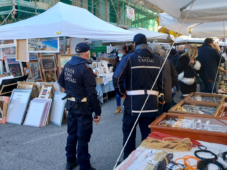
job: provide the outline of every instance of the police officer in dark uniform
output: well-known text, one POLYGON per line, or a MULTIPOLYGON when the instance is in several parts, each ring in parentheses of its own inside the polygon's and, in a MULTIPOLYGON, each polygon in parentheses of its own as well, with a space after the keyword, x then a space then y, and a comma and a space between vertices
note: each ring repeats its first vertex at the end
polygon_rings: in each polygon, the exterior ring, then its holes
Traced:
POLYGON ((85 43, 79 43, 76 47, 76 56, 72 56, 71 60, 65 64, 64 68, 60 76, 58 81, 60 85, 64 88, 67 95, 65 98, 67 98, 66 106, 65 106, 68 111, 67 120, 68 130, 67 128, 68 135, 66 148, 66 152, 67 162, 66 169, 69 170, 73 169, 79 164, 81 170, 96 170, 91 167, 90 160, 90 155, 88 151, 88 144, 91 138, 93 121, 92 113, 95 112, 94 121, 98 124, 100 120, 101 110, 100 104, 97 98, 96 84, 95 77, 92 70, 88 65, 88 61, 90 57, 90 49, 92 48, 85 43))
MULTIPOLYGON (((164 104, 163 85, 162 76, 163 70, 160 74, 157 81, 154 86, 152 90, 151 89, 164 61, 154 54, 148 46, 146 37, 142 34, 137 34, 134 38, 134 43, 135 51, 125 56, 121 61, 113 75, 113 81, 116 92, 123 98, 125 99, 124 104, 123 129, 123 143, 124 145, 140 112, 149 93, 150 95, 144 108, 138 121, 139 126, 141 132, 142 140, 146 139, 150 132, 148 125, 152 123, 155 119, 158 113, 158 103, 164 104), (126 84, 124 89, 124 79, 126 84)), ((135 149, 136 145, 135 141, 136 135, 136 128, 135 128, 124 150, 124 159, 126 159, 131 152, 135 149)))

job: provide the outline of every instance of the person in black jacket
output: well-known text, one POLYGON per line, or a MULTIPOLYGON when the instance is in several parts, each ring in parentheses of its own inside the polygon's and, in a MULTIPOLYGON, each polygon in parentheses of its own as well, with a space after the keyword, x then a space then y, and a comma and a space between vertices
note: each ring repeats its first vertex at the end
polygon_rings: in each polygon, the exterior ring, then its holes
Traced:
POLYGON ((177 51, 175 49, 171 49, 170 53, 168 57, 168 58, 172 63, 174 66, 174 68, 176 64, 178 59, 177 58, 177 51))
MULTIPOLYGON (((125 55, 125 51, 122 49, 118 49, 116 55, 114 66, 113 69, 113 71, 114 73, 121 60, 125 55)), ((121 111, 121 98, 116 92, 116 97, 117 107, 117 111, 116 109, 115 114, 119 114, 121 111)))
POLYGON ((197 58, 198 51, 197 47, 193 46, 190 46, 190 47, 186 53, 182 54, 177 62, 175 67, 178 74, 178 79, 180 82, 180 87, 183 97, 185 97, 189 95, 190 93, 195 92, 196 92, 196 83, 195 78, 197 73, 195 72, 198 71, 199 71, 201 67, 201 65, 199 61, 196 61, 196 56, 197 58))
POLYGON ((71 60, 65 64, 64 68, 59 77, 58 82, 60 86, 64 88, 67 96, 66 108, 68 112, 67 117, 67 132, 68 134, 66 148, 66 153, 67 161, 66 170, 72 170, 79 164, 81 170, 95 170, 92 166, 91 168, 90 159, 91 155, 90 155, 88 150, 88 146, 92 133, 93 119, 98 125, 101 117, 101 107, 97 96, 95 76, 92 70, 89 66, 90 50, 94 48, 89 46, 85 43, 79 43, 76 47, 76 56, 72 56, 71 60), (91 113, 95 112, 95 116, 94 120, 91 113))
MULTIPOLYGON (((165 77, 163 77, 164 84, 163 89, 164 87, 164 94, 165 104, 163 105, 160 104, 159 107, 159 115, 160 115, 164 112, 168 112, 168 111, 172 106, 172 88, 177 84, 178 80, 178 76, 176 71, 172 63, 168 58, 165 63, 164 69, 165 77)), ((164 50, 162 50, 160 44, 156 43, 155 44, 153 43, 155 45, 152 45, 152 50, 155 54, 160 56, 164 58, 166 58, 166 55, 164 50)))
POLYGON ((209 38, 205 39, 204 43, 200 48, 198 54, 197 60, 200 61, 201 65, 200 78, 202 79, 202 83, 200 85, 200 92, 213 93, 217 93, 216 83, 215 80, 216 78, 219 65, 219 63, 224 63, 225 61, 224 57, 221 56, 216 49, 213 48, 213 39, 209 38))

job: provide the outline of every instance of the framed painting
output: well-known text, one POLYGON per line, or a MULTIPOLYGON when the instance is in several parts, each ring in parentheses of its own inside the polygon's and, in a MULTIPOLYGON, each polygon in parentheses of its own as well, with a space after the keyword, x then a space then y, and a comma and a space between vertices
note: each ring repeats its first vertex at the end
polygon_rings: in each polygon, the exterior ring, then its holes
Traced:
POLYGON ((24 68, 24 74, 29 76, 28 77, 28 78, 32 78, 32 73, 30 68, 24 68))
MULTIPOLYGON (((63 68, 64 68, 64 66, 70 59, 71 61, 72 55, 60 55, 59 59, 60 57, 60 62, 58 64, 60 63, 60 67, 63 68)), ((59 60, 58 59, 58 61, 59 61, 59 60)))
POLYGON ((22 63, 18 61, 17 62, 15 58, 13 59, 8 58, 5 60, 6 68, 7 72, 9 72, 15 77, 20 77, 24 75, 23 70, 22 63))
POLYGON ((55 71, 53 70, 46 70, 48 71, 44 71, 45 81, 48 82, 56 82, 57 80, 57 76, 55 71))
POLYGON ((32 90, 30 89, 14 89, 11 95, 8 108, 7 119, 6 118, 7 123, 9 123, 21 125, 24 119, 25 114, 29 103, 32 92, 32 90), (20 110, 19 112, 17 111, 20 110))
POLYGON ((17 46, 17 41, 15 40, 0 40, 0 48, 12 47, 15 46, 13 47, 17 46))
POLYGON ((38 53, 29 53, 29 60, 38 60, 39 58, 38 53))
POLYGON ((3 57, 9 57, 7 58, 11 57, 9 58, 15 58, 16 54, 16 47, 10 47, 6 48, 3 48, 3 57))
POLYGON ((32 75, 32 76, 34 80, 35 81, 42 80, 42 77, 41 70, 39 62, 31 62, 27 64, 28 68, 30 68, 32 75))
POLYGON ((30 53, 39 53, 37 52, 41 53, 43 52, 44 53, 58 53, 59 51, 59 38, 57 37, 51 37, 47 38, 35 38, 27 39, 27 49, 28 47, 27 51, 30 53))
POLYGON ((42 68, 46 70, 51 69, 52 69, 56 68, 55 58, 53 57, 42 57, 41 60, 42 68))

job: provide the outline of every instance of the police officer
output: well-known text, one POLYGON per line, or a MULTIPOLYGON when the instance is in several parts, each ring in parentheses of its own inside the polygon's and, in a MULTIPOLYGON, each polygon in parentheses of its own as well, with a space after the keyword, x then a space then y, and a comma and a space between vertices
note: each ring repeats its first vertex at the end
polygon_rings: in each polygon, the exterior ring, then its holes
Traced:
MULTIPOLYGON (((134 36, 134 43, 135 51, 125 56, 121 61, 113 75, 113 81, 116 92, 123 98, 125 99, 124 104, 123 129, 123 143, 124 145, 140 112, 149 93, 150 95, 138 121, 139 126, 141 132, 142 140, 146 139, 150 132, 148 125, 152 123, 155 119, 158 113, 158 103, 164 104, 164 100, 162 78, 162 71, 159 77, 152 90, 151 89, 164 61, 154 54, 148 46, 146 37, 142 34, 138 34, 134 36), (126 84, 124 89, 124 79, 126 84)), ((136 128, 135 128, 124 150, 124 159, 126 159, 131 152, 135 149, 136 128)))
POLYGON ((72 56, 71 60, 65 64, 64 68, 60 76, 58 81, 60 85, 64 88, 67 95, 66 109, 68 110, 67 120, 68 130, 67 128, 68 135, 66 148, 66 152, 67 162, 66 169, 69 170, 73 169, 79 164, 81 170, 96 170, 91 167, 90 160, 90 155, 88 152, 88 144, 91 138, 93 121, 92 113, 95 112, 94 122, 95 121, 97 125, 100 121, 101 109, 97 96, 96 85, 95 77, 91 68, 87 65, 90 57, 90 49, 92 48, 85 43, 79 43, 76 47, 76 56, 72 56), (77 149, 75 148, 77 144, 77 149))

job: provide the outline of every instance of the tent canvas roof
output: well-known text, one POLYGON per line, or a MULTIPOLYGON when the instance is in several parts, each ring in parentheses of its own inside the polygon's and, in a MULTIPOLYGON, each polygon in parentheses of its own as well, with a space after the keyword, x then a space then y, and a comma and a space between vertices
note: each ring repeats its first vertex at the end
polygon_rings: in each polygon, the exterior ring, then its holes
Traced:
POLYGON ((57 4, 48 10, 43 13, 28 19, 14 23, 0 26, 0 40, 17 39, 37 38, 52 37, 66 36, 80 38, 86 38, 102 40, 120 40, 118 39, 130 40, 134 35, 134 33, 115 26, 104 21, 100 19, 85 9, 73 6, 58 2, 57 4))
POLYGON ((187 14, 190 9, 190 7, 193 2, 194 1, 194 3, 188 16, 186 23, 208 22, 214 22, 226 20, 227 16, 227 2, 226 0, 147 0, 151 3, 167 13, 171 16, 177 19, 178 21, 183 22, 183 21, 187 14))
MULTIPOLYGON (((199 23, 188 23, 184 24, 180 32, 181 34, 185 35, 189 35, 189 30, 191 27, 191 36, 194 37, 200 38, 213 37, 225 37, 227 34, 227 21, 220 21, 222 22, 217 22, 199 23), (225 32, 224 30, 225 28, 225 32)), ((167 28, 168 29, 177 32, 179 32, 179 30, 182 24, 181 22, 177 21, 178 20, 165 13, 161 13, 163 14, 159 14, 160 25, 167 28)))

